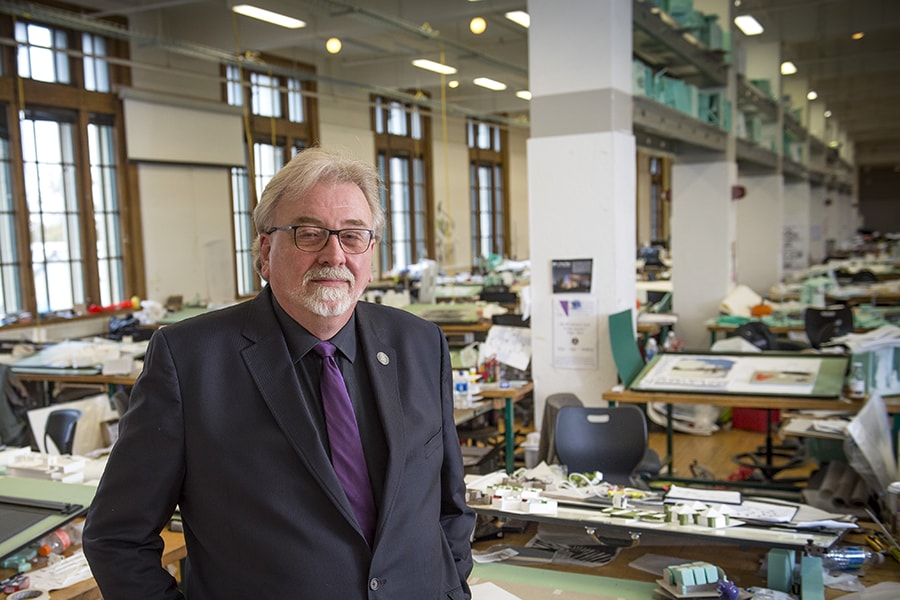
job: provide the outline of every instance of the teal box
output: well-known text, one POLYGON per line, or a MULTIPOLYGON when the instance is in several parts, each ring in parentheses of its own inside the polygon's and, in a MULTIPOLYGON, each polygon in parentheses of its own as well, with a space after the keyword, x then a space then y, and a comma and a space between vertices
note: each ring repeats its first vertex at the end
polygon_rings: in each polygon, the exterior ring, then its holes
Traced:
POLYGON ((662 8, 672 16, 685 14, 693 11, 693 0, 664 0, 664 5, 662 8))
POLYGON ((751 79, 749 82, 765 94, 771 98, 775 98, 772 92, 771 81, 768 79, 751 79))
POLYGON ((710 124, 718 126, 721 124, 722 102, 722 96, 721 92, 715 91, 706 91, 700 90, 698 94, 698 110, 697 115, 698 119, 710 124))
POLYGON ((636 58, 633 62, 633 83, 632 92, 636 95, 640 95, 653 96, 654 82, 652 68, 636 58))
POLYGON ((776 548, 769 551, 767 555, 767 588, 790 594, 793 584, 794 565, 796 560, 795 551, 787 549, 776 548))

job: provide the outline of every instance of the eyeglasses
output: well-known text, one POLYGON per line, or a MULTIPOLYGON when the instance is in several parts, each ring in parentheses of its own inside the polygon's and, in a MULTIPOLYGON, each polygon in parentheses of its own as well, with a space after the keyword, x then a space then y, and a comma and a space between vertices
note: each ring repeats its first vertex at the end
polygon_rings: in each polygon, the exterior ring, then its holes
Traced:
POLYGON ((299 250, 307 252, 319 252, 326 246, 331 235, 336 236, 343 251, 349 254, 361 254, 368 250, 374 237, 374 230, 359 228, 351 228, 335 230, 316 226, 296 225, 290 225, 269 228, 265 233, 270 234, 277 231, 293 231, 293 240, 295 245, 299 250))

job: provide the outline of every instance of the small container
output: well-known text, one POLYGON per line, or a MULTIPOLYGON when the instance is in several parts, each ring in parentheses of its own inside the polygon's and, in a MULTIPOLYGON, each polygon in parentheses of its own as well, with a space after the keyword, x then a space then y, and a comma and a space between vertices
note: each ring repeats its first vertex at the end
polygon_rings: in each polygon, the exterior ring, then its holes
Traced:
POLYGON ((897 481, 890 484, 887 489, 888 494, 887 497, 889 517, 892 521, 895 536, 900 536, 900 481, 897 481))
POLYGON ((855 399, 864 399, 866 396, 866 379, 863 370, 863 366, 861 362, 854 362, 852 365, 850 375, 848 381, 848 397, 855 399))

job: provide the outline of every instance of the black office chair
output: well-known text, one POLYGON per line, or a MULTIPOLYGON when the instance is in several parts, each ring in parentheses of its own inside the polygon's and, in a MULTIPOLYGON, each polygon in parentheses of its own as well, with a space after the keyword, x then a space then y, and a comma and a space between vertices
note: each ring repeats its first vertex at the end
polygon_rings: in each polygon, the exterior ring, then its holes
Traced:
POLYGON ((872 283, 878 281, 878 277, 871 270, 863 269, 852 274, 851 279, 851 283, 872 283))
POLYGON ((510 291, 509 287, 504 285, 495 285, 491 286, 485 286, 479 294, 479 300, 486 302, 496 303, 508 307, 515 307, 518 303, 518 296, 516 292, 510 291))
POLYGON ((73 451, 74 440, 77 421, 83 414, 81 410, 77 409, 59 409, 50 412, 47 418, 44 434, 44 445, 45 451, 49 453, 49 447, 47 443, 48 438, 52 440, 59 453, 65 455, 71 455, 73 451))
POLYGON ((835 305, 824 308, 807 307, 804 314, 804 321, 805 331, 812 347, 818 349, 823 344, 836 337, 849 333, 853 331, 853 316, 851 308, 846 305, 835 305))
POLYGON ((603 480, 613 484, 647 488, 645 479, 655 477, 662 468, 657 454, 649 448, 646 416, 638 407, 631 404, 611 407, 592 407, 564 406, 559 409, 555 429, 555 446, 560 462, 566 466, 569 473, 590 473, 596 471, 602 472, 603 480))
POLYGON ((749 321, 741 325, 728 335, 728 337, 741 337, 758 348, 763 351, 797 351, 802 350, 807 346, 776 336, 766 324, 760 321, 749 321))
POLYGON ((130 397, 129 393, 120 389, 115 392, 112 397, 113 403, 120 418, 124 416, 128 409, 130 397))

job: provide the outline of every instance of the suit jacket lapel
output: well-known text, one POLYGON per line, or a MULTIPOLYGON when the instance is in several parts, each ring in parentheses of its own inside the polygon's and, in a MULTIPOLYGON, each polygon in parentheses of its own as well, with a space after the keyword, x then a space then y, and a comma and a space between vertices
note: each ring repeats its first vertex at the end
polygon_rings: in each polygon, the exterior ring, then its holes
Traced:
POLYGON ((355 516, 331 465, 320 433, 315 426, 307 407, 308 400, 303 397, 282 331, 272 308, 271 290, 267 286, 252 302, 251 311, 243 332, 245 336, 251 343, 242 351, 242 355, 262 397, 279 426, 309 470, 351 523, 355 523, 355 516))
POLYGON ((407 443, 406 438, 405 422, 399 388, 398 362, 395 349, 383 342, 382 338, 378 333, 377 319, 370 317, 368 304, 360 303, 357 307, 357 332, 371 383, 373 395, 380 415, 388 451, 383 494, 379 522, 389 517, 400 489, 407 443))

